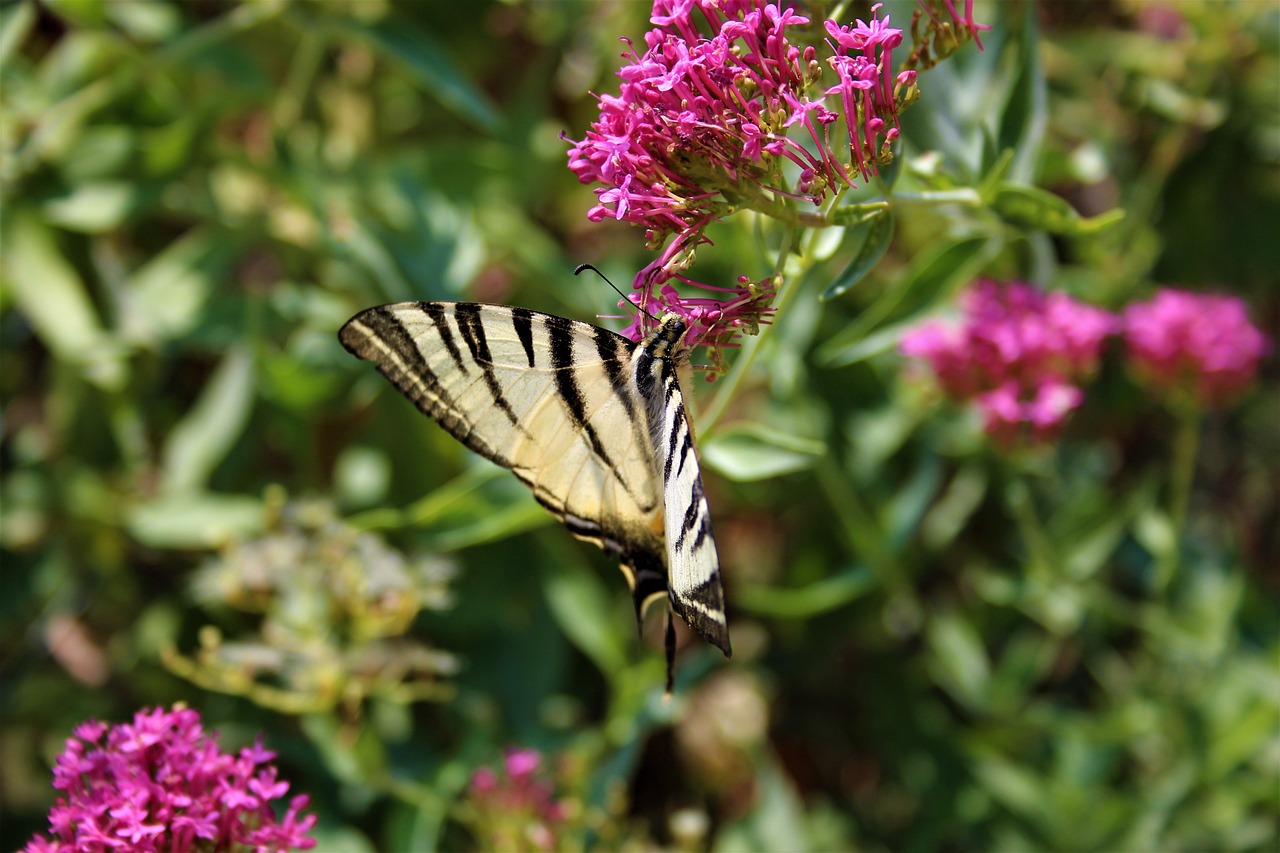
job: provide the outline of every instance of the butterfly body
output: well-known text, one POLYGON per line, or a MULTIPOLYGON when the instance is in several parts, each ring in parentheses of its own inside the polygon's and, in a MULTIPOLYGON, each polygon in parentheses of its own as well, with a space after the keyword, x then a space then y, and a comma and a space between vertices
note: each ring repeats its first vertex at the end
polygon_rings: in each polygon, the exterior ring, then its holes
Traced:
MULTIPOLYGON (((353 317, 338 334, 343 345, 357 357, 368 360, 420 409, 475 452, 512 471, 573 534, 619 556, 640 619, 648 603, 665 596, 676 613, 704 638, 730 655, 718 562, 691 429, 676 370, 687 356, 683 346, 684 322, 671 314, 640 344, 596 326, 521 308, 465 302, 410 302, 371 308, 353 317)), ((668 629, 668 658, 673 640, 668 629)))

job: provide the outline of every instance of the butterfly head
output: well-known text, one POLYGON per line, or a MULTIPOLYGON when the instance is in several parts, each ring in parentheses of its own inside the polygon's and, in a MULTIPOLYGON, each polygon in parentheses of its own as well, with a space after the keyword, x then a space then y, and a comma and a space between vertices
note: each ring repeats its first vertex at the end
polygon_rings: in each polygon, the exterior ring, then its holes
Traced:
POLYGON ((646 337, 642 345, 653 358, 679 358, 685 349, 682 343, 688 327, 686 321, 675 313, 669 312, 662 315, 659 326, 646 337))

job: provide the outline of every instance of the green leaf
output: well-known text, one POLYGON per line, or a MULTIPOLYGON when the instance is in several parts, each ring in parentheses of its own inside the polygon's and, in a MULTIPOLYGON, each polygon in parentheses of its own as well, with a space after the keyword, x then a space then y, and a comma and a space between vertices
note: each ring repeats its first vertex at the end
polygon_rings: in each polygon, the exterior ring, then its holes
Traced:
POLYGON ((44 344, 60 359, 78 366, 89 380, 102 388, 117 389, 124 385, 127 373, 122 346, 104 331, 85 285, 75 268, 64 258, 51 231, 27 211, 19 209, 10 212, 4 228, 0 230, 2 253, 3 285, 44 344))
POLYGON ((855 238, 861 237, 861 245, 852 262, 820 296, 821 301, 830 300, 844 293, 864 278, 881 260, 892 241, 894 230, 894 220, 891 212, 886 208, 878 213, 873 214, 862 223, 849 229, 850 235, 855 238))
POLYGON ((101 233, 117 228, 142 207, 150 194, 145 187, 135 182, 121 181, 99 181, 76 185, 69 194, 45 202, 42 208, 47 221, 71 230, 87 233, 101 233))
POLYGON ((921 538, 932 551, 939 551, 948 546, 964 528, 988 492, 989 476, 984 466, 971 463, 962 466, 954 475, 942 495, 933 505, 921 526, 921 538))
POLYGON ((990 664, 980 636, 971 624, 960 615, 953 613, 935 614, 929 621, 927 639, 930 651, 929 666, 935 680, 960 703, 971 710, 980 711, 987 706, 987 692, 990 679, 990 664))
POLYGON ((969 281, 985 263, 997 247, 995 241, 984 235, 976 235, 941 244, 935 249, 918 257, 906 273, 881 294, 849 328, 817 349, 816 360, 826 366, 843 366, 863 356, 864 350, 856 347, 876 328, 885 322, 905 317, 907 322, 941 299, 950 298, 959 286, 969 281))
POLYGON ((239 251, 238 245, 225 234, 210 228, 193 230, 175 241, 133 273, 128 301, 123 306, 122 330, 127 340, 152 344, 184 336, 198 325, 202 310, 213 288, 226 273, 239 251))
POLYGON ((104 4, 107 17, 125 33, 134 39, 150 43, 158 43, 173 38, 182 26, 182 16, 178 8, 158 0, 129 0, 129 2, 108 2, 104 4))
POLYGON ((391 15, 370 25, 358 26, 354 33, 364 36, 377 49, 401 63, 425 90, 433 95, 444 105, 462 117, 470 120, 483 130, 490 132, 496 131, 502 120, 495 106, 455 65, 444 48, 433 36, 402 17, 391 15))
POLYGON ((163 450, 164 490, 171 493, 192 492, 207 485, 208 478, 234 444, 247 423, 254 392, 255 371, 253 357, 245 348, 239 348, 228 353, 204 388, 194 406, 171 432, 163 450))
POLYGON ((1080 216, 1065 199, 1038 187, 1005 183, 997 188, 991 202, 992 209, 1005 220, 1019 226, 1043 229, 1052 233, 1068 233, 1080 216))
POLYGON ((879 168, 877 176, 879 185, 890 191, 895 185, 902 170, 903 152, 904 145, 903 138, 900 136, 892 142, 890 147, 892 159, 888 164, 879 168))
POLYGON ((15 51, 23 42, 36 18, 36 4, 32 1, 7 4, 7 8, 0 8, 0 68, 9 68, 15 51))
POLYGON ((1017 63, 1013 84, 1000 117, 995 147, 1000 152, 1013 151, 1014 156, 1011 172, 1018 180, 1030 181, 1034 178, 1035 170, 1041 159, 1041 151, 1048 120, 1047 90, 1044 72, 1040 59, 1042 48, 1039 37, 1037 15, 1034 7, 1026 7, 1021 11, 1024 25, 1019 39, 1010 42, 1009 46, 1017 51, 1017 63))
POLYGON ((543 568, 542 584, 552 616, 570 641, 609 678, 625 667, 627 655, 612 616, 612 596, 607 592, 598 575, 580 560, 559 558, 537 563, 543 568))
POLYGON ((875 587, 876 577, 867 566, 855 566, 824 580, 798 588, 784 588, 769 586, 749 586, 735 591, 734 605, 756 615, 799 619, 808 618, 838 609, 863 596, 875 587))
POLYGON ((144 545, 155 548, 206 549, 216 547, 230 541, 244 540, 261 534, 265 528, 265 516, 261 499, 243 495, 230 495, 202 492, 163 496, 136 506, 128 514, 128 527, 131 535, 144 545))
POLYGON ((913 320, 884 327, 853 344, 844 351, 840 364, 846 366, 877 356, 885 352, 896 349, 904 333, 913 328, 917 321, 913 320))
POLYGON ((508 538, 524 532, 546 526, 554 521, 553 517, 530 497, 528 501, 521 501, 498 509, 474 516, 471 521, 432 536, 433 547, 441 551, 451 551, 508 538))
POLYGON ((725 827, 716 837, 713 850, 722 853, 730 851, 796 851, 809 849, 804 805, 795 786, 771 752, 766 752, 757 759, 755 782, 758 788, 755 799, 756 807, 737 821, 725 827))
POLYGON ((746 423, 735 425, 718 433, 700 447, 703 461, 729 479, 742 482, 766 479, 812 467, 817 458, 827 453, 824 442, 778 431, 760 424, 746 423))
POLYGON ((85 29, 94 29, 104 27, 106 23, 106 4, 100 0, 45 0, 46 5, 54 14, 64 18, 66 22, 85 29))

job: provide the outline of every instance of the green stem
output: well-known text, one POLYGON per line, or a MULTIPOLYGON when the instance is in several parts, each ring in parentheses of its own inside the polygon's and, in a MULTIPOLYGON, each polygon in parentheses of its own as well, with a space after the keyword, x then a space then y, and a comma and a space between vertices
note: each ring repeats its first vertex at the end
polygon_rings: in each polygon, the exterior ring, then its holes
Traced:
MULTIPOLYGON (((701 435, 709 434, 726 410, 746 376, 774 324, 763 324, 757 335, 747 338, 739 355, 729 373, 718 385, 717 391, 711 402, 700 418, 697 431, 701 435)), ((795 238, 795 229, 788 229, 779 250, 774 272, 775 281, 781 276, 791 246, 795 238)), ((784 285, 774 306, 780 314, 799 289, 794 285, 788 286, 784 285)))
POLYGON ((299 42, 291 58, 286 80, 273 103, 271 112, 275 129, 279 134, 288 131, 300 118, 307 95, 324 59, 329 42, 320 28, 309 26, 295 17, 285 19, 298 26, 301 34, 299 42))
POLYGON ((1028 550, 1028 573, 1031 580, 1044 581, 1058 573, 1053 549, 1035 510, 1032 491, 1022 474, 1015 474, 1015 479, 1010 483, 1006 493, 1006 501, 1019 529, 1020 535, 1028 550))
POLYGON ((1169 518, 1173 534, 1166 551, 1160 556, 1156 580, 1157 590, 1163 592, 1174 578, 1178 568, 1180 546, 1183 541, 1198 450, 1201 415, 1199 408, 1188 406, 1177 411, 1178 422, 1174 442, 1171 469, 1169 518))
POLYGON ((830 456, 816 467, 819 485, 836 520, 839 532, 843 535, 849 552, 860 555, 878 578, 882 587, 898 592, 906 588, 904 576, 893 553, 887 545, 888 538, 883 526, 874 511, 852 486, 841 464, 830 456))

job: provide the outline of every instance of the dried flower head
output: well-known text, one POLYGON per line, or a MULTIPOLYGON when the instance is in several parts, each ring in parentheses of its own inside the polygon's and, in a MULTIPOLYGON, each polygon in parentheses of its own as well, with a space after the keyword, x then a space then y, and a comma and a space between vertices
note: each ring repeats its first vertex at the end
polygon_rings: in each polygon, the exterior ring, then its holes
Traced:
POLYGON ((956 326, 937 321, 925 324, 902 337, 901 348, 906 355, 928 361, 945 393, 960 400, 974 400, 981 412, 988 432, 1006 440, 1026 431, 1036 439, 1050 438, 1084 398, 1077 383, 1094 373, 1103 341, 1115 330, 1116 319, 1106 311, 1079 302, 1062 293, 1045 293, 1025 283, 1002 284, 984 280, 971 287, 961 299, 963 321, 956 326))
POLYGON ((1124 335, 1129 358, 1142 380, 1162 395, 1210 406, 1221 405, 1237 397, 1255 377, 1259 362, 1269 349, 1269 341, 1249 320, 1244 302, 1234 296, 1206 294, 1163 288, 1149 301, 1130 305, 1123 314, 1124 335))
POLYGON ((260 631, 224 641, 219 630, 211 626, 201 632, 201 648, 190 658, 169 650, 164 659, 172 670, 206 688, 243 695, 261 705, 293 713, 326 710, 339 703, 374 696, 401 703, 448 698, 454 690, 446 679, 457 671, 456 658, 406 635, 421 611, 449 608, 452 564, 426 554, 410 560, 374 534, 357 530, 335 516, 332 506, 323 501, 286 501, 279 495, 280 505, 270 510, 272 529, 259 539, 229 542, 220 555, 202 568, 195 583, 199 596, 210 603, 261 615, 260 631))
POLYGON ((290 783, 280 780, 271 761, 276 757, 259 742, 232 755, 220 751, 214 734, 205 734, 198 712, 178 705, 172 710, 138 711, 132 723, 107 726, 92 720, 77 727, 55 765, 53 786, 64 793, 49 814, 51 839, 38 835, 29 842, 25 851, 120 851, 269 850, 311 849, 316 843, 308 834, 318 818, 300 813, 310 805, 306 794, 293 797, 279 820, 271 802, 286 795, 290 783))

